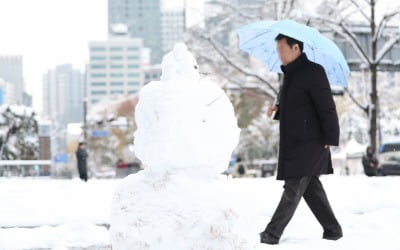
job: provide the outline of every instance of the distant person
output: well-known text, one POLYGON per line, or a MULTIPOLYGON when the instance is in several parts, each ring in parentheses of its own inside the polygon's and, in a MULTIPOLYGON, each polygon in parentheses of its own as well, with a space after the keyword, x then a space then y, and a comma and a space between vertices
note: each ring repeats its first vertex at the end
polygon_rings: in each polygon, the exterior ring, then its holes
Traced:
POLYGON ((242 157, 238 157, 237 160, 237 166, 238 164, 237 170, 239 177, 241 177, 245 175, 246 174, 246 170, 241 158, 242 157))
POLYGON ((364 168, 364 171, 367 176, 376 176, 377 174, 378 163, 379 163, 377 158, 375 154, 375 150, 372 146, 368 146, 365 154, 362 159, 362 163, 364 168))
POLYGON ((77 162, 79 175, 81 180, 87 182, 87 162, 88 154, 85 148, 85 143, 81 142, 80 142, 77 150, 76 153, 77 162))

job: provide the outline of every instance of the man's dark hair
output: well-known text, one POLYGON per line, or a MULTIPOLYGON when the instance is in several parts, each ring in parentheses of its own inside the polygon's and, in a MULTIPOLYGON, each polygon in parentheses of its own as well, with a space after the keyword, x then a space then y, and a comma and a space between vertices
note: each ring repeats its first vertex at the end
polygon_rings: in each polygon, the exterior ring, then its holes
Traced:
POLYGON ((85 145, 85 143, 84 142, 80 142, 79 145, 80 146, 85 145))
POLYGON ((282 34, 278 34, 276 38, 275 37, 275 41, 279 41, 285 39, 286 39, 287 43, 291 49, 295 44, 298 44, 299 47, 301 52, 303 52, 303 48, 304 46, 303 42, 300 41, 291 37, 290 37, 282 34))

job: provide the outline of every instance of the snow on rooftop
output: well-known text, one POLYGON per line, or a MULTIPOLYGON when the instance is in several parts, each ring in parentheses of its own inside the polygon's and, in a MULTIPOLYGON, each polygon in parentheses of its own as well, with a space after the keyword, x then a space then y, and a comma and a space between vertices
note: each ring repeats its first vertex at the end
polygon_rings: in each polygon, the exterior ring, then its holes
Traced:
POLYGON ((128 33, 128 29, 126 25, 121 23, 117 23, 119 24, 112 25, 111 30, 112 28, 113 33, 118 34, 126 34, 128 33))

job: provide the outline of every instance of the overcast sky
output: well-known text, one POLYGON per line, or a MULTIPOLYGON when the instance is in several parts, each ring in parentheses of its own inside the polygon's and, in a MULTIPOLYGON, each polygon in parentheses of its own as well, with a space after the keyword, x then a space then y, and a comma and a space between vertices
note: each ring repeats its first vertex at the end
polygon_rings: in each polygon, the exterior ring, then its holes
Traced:
MULTIPOLYGON (((0 0, 0 55, 23 55, 23 68, 27 92, 33 95, 33 106, 38 112, 42 112, 42 75, 59 64, 70 63, 83 72, 84 66, 88 61, 88 42, 94 40, 103 40, 107 38, 107 0, 0 0)), ((201 0, 188 0, 189 10, 188 25, 198 22, 201 11, 201 0)), ((183 0, 168 0, 167 8, 176 8, 183 5, 183 0)))

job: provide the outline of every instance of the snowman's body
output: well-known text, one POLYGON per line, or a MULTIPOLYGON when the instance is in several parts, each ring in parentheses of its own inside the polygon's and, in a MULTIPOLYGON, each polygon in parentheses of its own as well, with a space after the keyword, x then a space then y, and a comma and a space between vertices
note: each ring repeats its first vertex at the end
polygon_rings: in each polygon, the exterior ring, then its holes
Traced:
POLYGON ((238 141, 239 131, 231 103, 222 90, 214 83, 207 80, 203 80, 189 83, 177 81, 153 82, 142 89, 136 111, 138 129, 135 135, 135 153, 148 167, 155 171, 183 171, 188 170, 216 174, 226 169, 230 156, 238 141))
POLYGON ((213 82, 206 79, 200 80, 195 60, 183 44, 179 44, 163 59, 161 81, 152 82, 141 89, 135 115, 138 128, 135 134, 135 153, 146 166, 144 170, 121 181, 117 188, 114 196, 110 229, 113 249, 121 250, 132 249, 244 249, 246 245, 235 232, 239 232, 237 213, 223 202, 224 190, 217 184, 222 172, 227 168, 231 153, 237 145, 240 133, 231 103, 221 88, 213 82))

